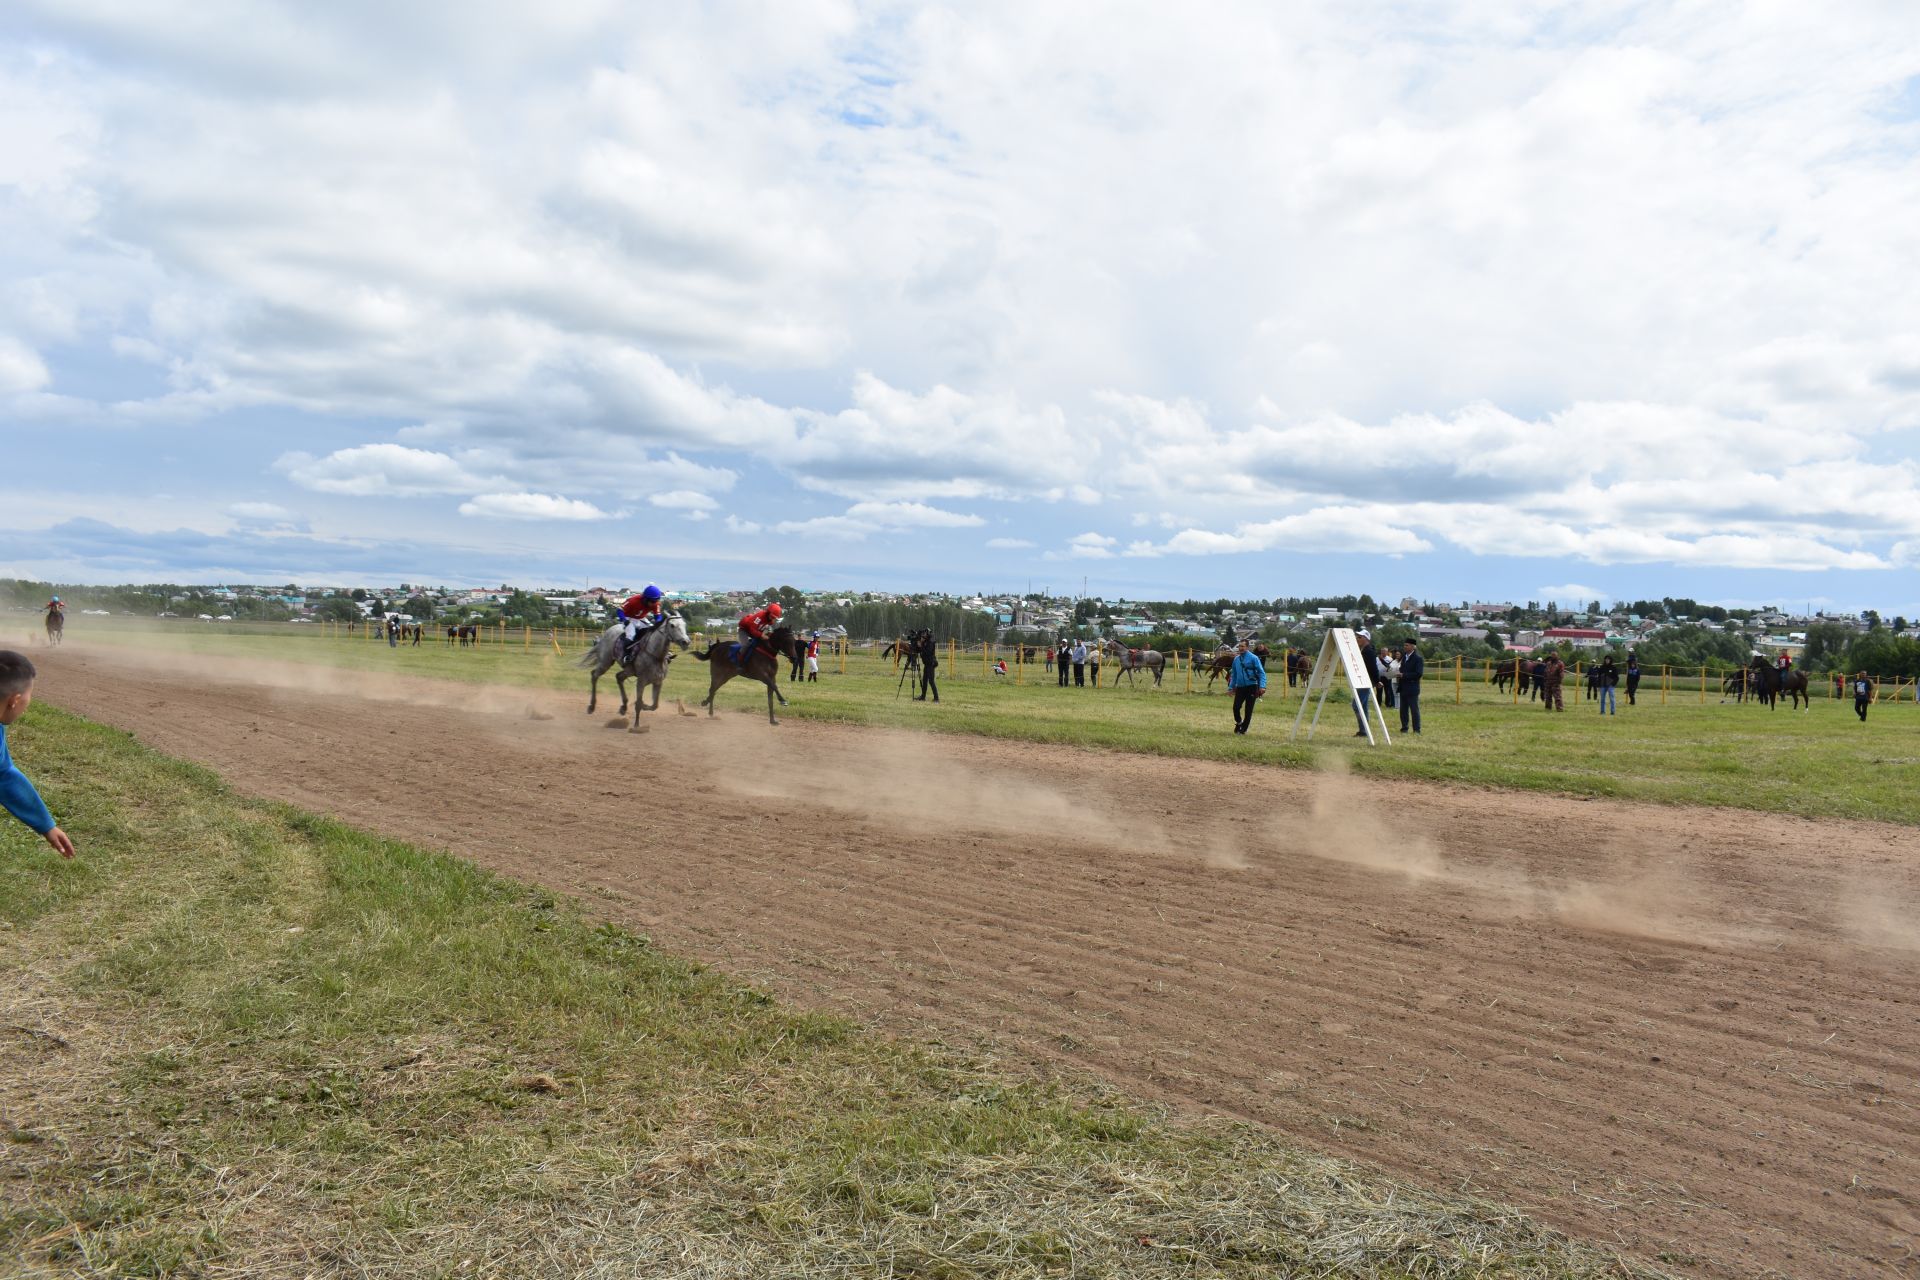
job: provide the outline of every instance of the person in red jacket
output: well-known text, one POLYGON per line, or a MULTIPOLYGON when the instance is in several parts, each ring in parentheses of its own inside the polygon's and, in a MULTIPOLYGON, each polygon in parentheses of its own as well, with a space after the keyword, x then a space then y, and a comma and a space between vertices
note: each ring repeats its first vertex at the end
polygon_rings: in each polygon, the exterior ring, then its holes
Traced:
POLYGON ((768 632, 782 616, 782 606, 776 601, 769 603, 762 608, 742 616, 739 621, 739 647, 736 663, 743 671, 746 667, 757 645, 768 638, 768 632))
POLYGON ((624 623, 621 657, 623 662, 630 659, 632 649, 639 636, 662 620, 664 592, 657 585, 648 584, 643 590, 627 598, 617 609, 617 617, 624 623))

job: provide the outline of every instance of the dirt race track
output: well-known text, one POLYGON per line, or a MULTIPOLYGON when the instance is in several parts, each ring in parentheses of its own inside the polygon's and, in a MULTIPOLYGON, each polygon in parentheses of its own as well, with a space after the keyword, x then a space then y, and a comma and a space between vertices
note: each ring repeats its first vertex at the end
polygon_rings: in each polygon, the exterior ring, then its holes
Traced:
POLYGON ((637 737, 582 715, 581 697, 369 677, 316 668, 158 659, 130 670, 124 651, 40 652, 42 697, 219 770, 239 788, 456 852, 505 874, 596 897, 603 912, 800 1000, 1089 1069, 1139 1094, 1269 1124, 1306 1145, 1522 1206, 1555 1226, 1686 1273, 1717 1276, 1920 1276, 1920 833, 1910 828, 1596 802, 793 722, 770 729, 758 699, 736 685, 717 721, 662 713, 637 737), (649 830, 710 835, 697 849, 649 830))

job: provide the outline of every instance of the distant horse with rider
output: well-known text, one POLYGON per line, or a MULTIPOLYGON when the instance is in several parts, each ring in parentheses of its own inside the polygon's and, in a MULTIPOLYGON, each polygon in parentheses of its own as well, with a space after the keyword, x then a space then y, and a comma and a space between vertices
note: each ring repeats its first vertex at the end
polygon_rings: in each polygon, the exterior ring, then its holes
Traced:
POLYGON ((791 661, 796 652, 805 653, 799 638, 790 625, 783 623, 775 627, 765 643, 756 645, 744 668, 737 662, 740 642, 716 642, 692 654, 696 659, 709 664, 710 690, 700 705, 708 707, 710 718, 715 712, 715 696, 721 687, 736 676, 758 680, 767 687, 769 724, 778 724, 774 709, 775 699, 783 706, 789 704, 778 688, 781 658, 791 661))
POLYGON ((1780 697, 1790 697, 1795 710, 1809 710, 1812 705, 1808 679, 1804 671, 1789 667, 1778 666, 1768 661, 1763 655, 1755 654, 1745 669, 1753 696, 1770 709, 1774 709, 1780 697))

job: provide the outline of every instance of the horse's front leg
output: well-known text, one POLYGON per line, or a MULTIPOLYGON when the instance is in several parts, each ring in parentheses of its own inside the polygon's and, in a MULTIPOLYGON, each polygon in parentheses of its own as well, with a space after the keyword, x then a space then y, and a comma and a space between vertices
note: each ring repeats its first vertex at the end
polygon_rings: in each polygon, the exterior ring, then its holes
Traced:
MULTIPOLYGON (((780 724, 775 714, 774 703, 775 698, 779 696, 777 688, 777 681, 768 683, 768 713, 770 726, 780 724)), ((781 704, 785 706, 785 699, 780 697, 781 704)))

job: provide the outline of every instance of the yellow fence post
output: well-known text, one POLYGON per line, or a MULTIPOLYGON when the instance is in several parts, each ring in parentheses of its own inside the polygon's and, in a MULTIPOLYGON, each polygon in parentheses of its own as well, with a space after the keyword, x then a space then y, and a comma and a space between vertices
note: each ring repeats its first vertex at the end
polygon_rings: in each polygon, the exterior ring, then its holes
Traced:
POLYGON ((1463 701, 1463 672, 1462 667, 1463 659, 1461 655, 1456 655, 1456 705, 1461 705, 1463 701))
POLYGON ((1022 686, 1024 682, 1024 658, 1025 644, 1015 644, 1015 683, 1022 686))
POLYGON ((1703 664, 1700 669, 1699 678, 1699 703, 1703 706, 1705 702, 1706 682, 1706 668, 1703 664))
POLYGON ((1186 670, 1185 691, 1190 694, 1192 691, 1192 651, 1188 650, 1186 656, 1186 670))
POLYGON ((1670 680, 1670 667, 1664 663, 1661 669, 1661 705, 1667 705, 1670 680))

